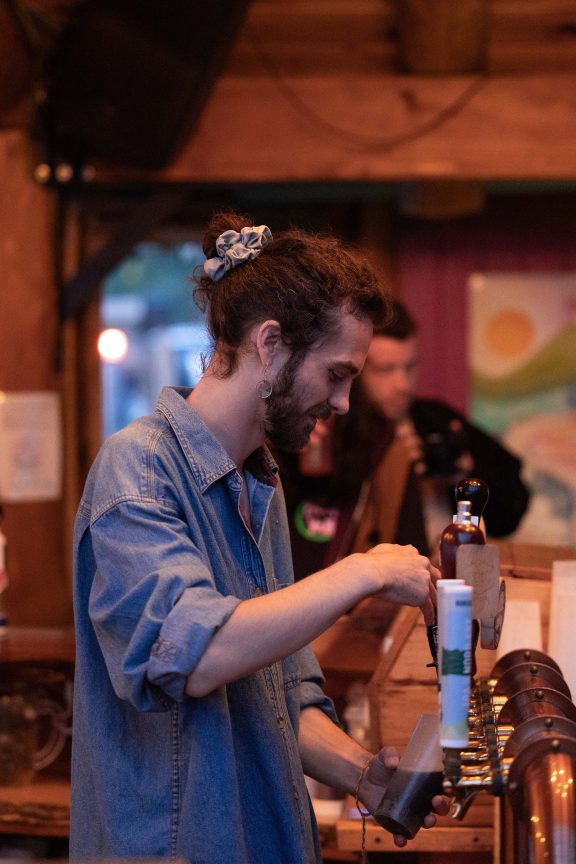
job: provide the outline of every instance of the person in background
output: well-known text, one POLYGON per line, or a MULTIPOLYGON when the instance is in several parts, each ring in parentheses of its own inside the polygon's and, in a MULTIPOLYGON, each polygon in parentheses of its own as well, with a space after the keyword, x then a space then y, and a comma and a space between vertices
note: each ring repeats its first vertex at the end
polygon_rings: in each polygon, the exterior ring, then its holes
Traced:
MULTIPOLYGON (((353 553, 362 553, 379 543, 395 543, 414 546, 423 555, 429 555, 419 481, 410 454, 402 442, 395 437, 395 424, 380 413, 368 400, 358 377, 351 386, 349 411, 326 422, 319 419, 305 448, 298 453, 274 452, 279 464, 286 500, 295 577, 299 580, 353 553)), ((340 633, 345 618, 346 632, 353 638, 359 638, 358 629, 384 635, 399 608, 381 598, 370 597, 349 609, 340 624, 340 633)))
POLYGON ((354 551, 365 551, 376 543, 387 542, 414 545, 424 556, 429 554, 417 475, 404 445, 395 440, 395 426, 369 404, 358 379, 352 383, 349 410, 346 415, 335 416, 328 422, 318 422, 306 447, 299 453, 276 452, 286 498, 296 579, 300 579, 354 551))
POLYGON ((415 397, 420 362, 417 326, 405 306, 398 301, 393 301, 392 318, 376 327, 360 382, 364 396, 372 408, 394 425, 396 441, 402 444, 419 477, 429 545, 434 550, 441 531, 450 522, 454 509, 454 487, 465 477, 476 477, 486 482, 489 489, 489 497, 483 516, 486 533, 491 538, 507 537, 516 529, 528 506, 529 491, 521 478, 522 463, 493 437, 485 433, 445 402, 437 399, 424 399, 415 397))
MULTIPOLYGON (((320 861, 319 841, 304 775, 356 796, 372 812, 378 805, 399 759, 389 747, 374 754, 344 733, 322 688, 322 673, 308 644, 366 596, 422 608, 428 624, 432 621, 437 571, 414 547, 378 543, 294 584, 282 487, 265 441, 290 452, 303 448, 318 421, 347 411, 351 382, 361 373, 376 321, 387 305, 371 271, 335 240, 292 230, 273 236, 268 228, 232 214, 221 214, 212 220, 204 239, 206 262, 198 281, 197 300, 207 312, 215 352, 194 391, 164 387, 155 410, 106 440, 89 474, 76 518, 74 546, 74 599, 77 653, 74 698, 70 851, 72 859, 180 857, 196 864, 309 864, 320 861)), ((447 800, 437 795, 431 804, 438 813, 447 812, 447 800)), ((424 826, 436 822, 431 811, 424 826)))
MULTIPOLYGON (((417 326, 404 305, 392 299, 389 315, 376 324, 362 375, 352 383, 349 412, 326 423, 319 421, 307 446, 298 454, 278 453, 286 497, 296 578, 300 579, 352 552, 363 552, 378 542, 412 543, 423 554, 437 556, 438 538, 454 513, 454 489, 460 480, 471 475, 485 480, 491 493, 483 517, 485 530, 491 538, 505 537, 514 531, 527 508, 530 493, 521 478, 521 462, 492 437, 483 432, 443 401, 415 398, 419 361, 417 326)), ((397 609, 373 597, 350 610, 352 625, 385 632, 397 609)))

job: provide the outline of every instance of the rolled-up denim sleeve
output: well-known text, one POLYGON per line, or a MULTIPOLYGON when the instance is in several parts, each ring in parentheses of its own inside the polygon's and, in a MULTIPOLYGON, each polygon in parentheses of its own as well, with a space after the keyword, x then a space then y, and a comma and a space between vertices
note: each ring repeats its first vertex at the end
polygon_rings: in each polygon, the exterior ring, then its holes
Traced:
POLYGON ((195 668, 214 634, 226 621, 241 601, 234 596, 222 596, 213 590, 198 588, 189 588, 184 591, 180 599, 163 623, 158 636, 151 649, 147 672, 147 677, 151 684, 158 686, 175 701, 180 701, 185 698, 185 686, 188 677, 195 668))
POLYGON ((142 502, 126 501, 103 514, 91 527, 91 540, 96 567, 89 603, 90 616, 116 695, 143 711, 167 710, 172 700, 183 700, 187 679, 198 663, 214 634, 227 620, 241 601, 238 597, 220 594, 216 589, 213 574, 178 515, 167 508, 163 511, 142 502))
POLYGON ((312 649, 308 645, 298 653, 301 677, 300 692, 300 711, 313 706, 321 710, 339 726, 339 722, 333 702, 324 692, 323 687, 325 680, 319 664, 312 649))

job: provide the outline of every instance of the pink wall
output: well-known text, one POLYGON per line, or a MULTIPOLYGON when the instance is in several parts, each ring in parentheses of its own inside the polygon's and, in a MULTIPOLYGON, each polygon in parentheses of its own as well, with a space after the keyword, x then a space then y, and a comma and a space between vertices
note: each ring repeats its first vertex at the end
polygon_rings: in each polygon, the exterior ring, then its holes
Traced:
POLYGON ((544 225, 537 217, 526 221, 521 212, 523 200, 520 196, 517 200, 520 216, 513 220, 509 214, 445 223, 410 223, 403 225, 397 239, 397 273, 399 293, 420 326, 421 352, 420 395, 442 398, 466 414, 468 407, 467 330, 467 281, 471 273, 490 271, 522 271, 531 272, 576 270, 576 221, 570 218, 558 226, 558 219, 544 220, 544 225))

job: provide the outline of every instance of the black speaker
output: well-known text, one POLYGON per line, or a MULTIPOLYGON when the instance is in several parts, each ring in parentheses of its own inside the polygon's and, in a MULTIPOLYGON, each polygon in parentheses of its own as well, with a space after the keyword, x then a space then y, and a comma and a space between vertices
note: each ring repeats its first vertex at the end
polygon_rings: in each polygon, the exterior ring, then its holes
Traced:
POLYGON ((45 144, 54 159, 84 161, 90 157, 147 169, 159 169, 168 163, 192 132, 201 113, 214 80, 222 69, 249 0, 85 0, 79 4, 48 70, 47 98, 42 110, 45 144))

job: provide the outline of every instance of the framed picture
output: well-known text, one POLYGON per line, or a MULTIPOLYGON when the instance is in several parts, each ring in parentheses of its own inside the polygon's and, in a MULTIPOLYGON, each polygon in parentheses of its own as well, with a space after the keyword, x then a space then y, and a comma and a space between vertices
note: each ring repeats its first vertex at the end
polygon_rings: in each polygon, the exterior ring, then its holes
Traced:
POLYGON ((523 460, 523 476, 532 491, 530 506, 514 536, 515 542, 524 542, 576 546, 576 273, 536 273, 486 272, 472 274, 469 279, 469 360, 471 393, 470 412, 471 420, 500 439, 523 460))

